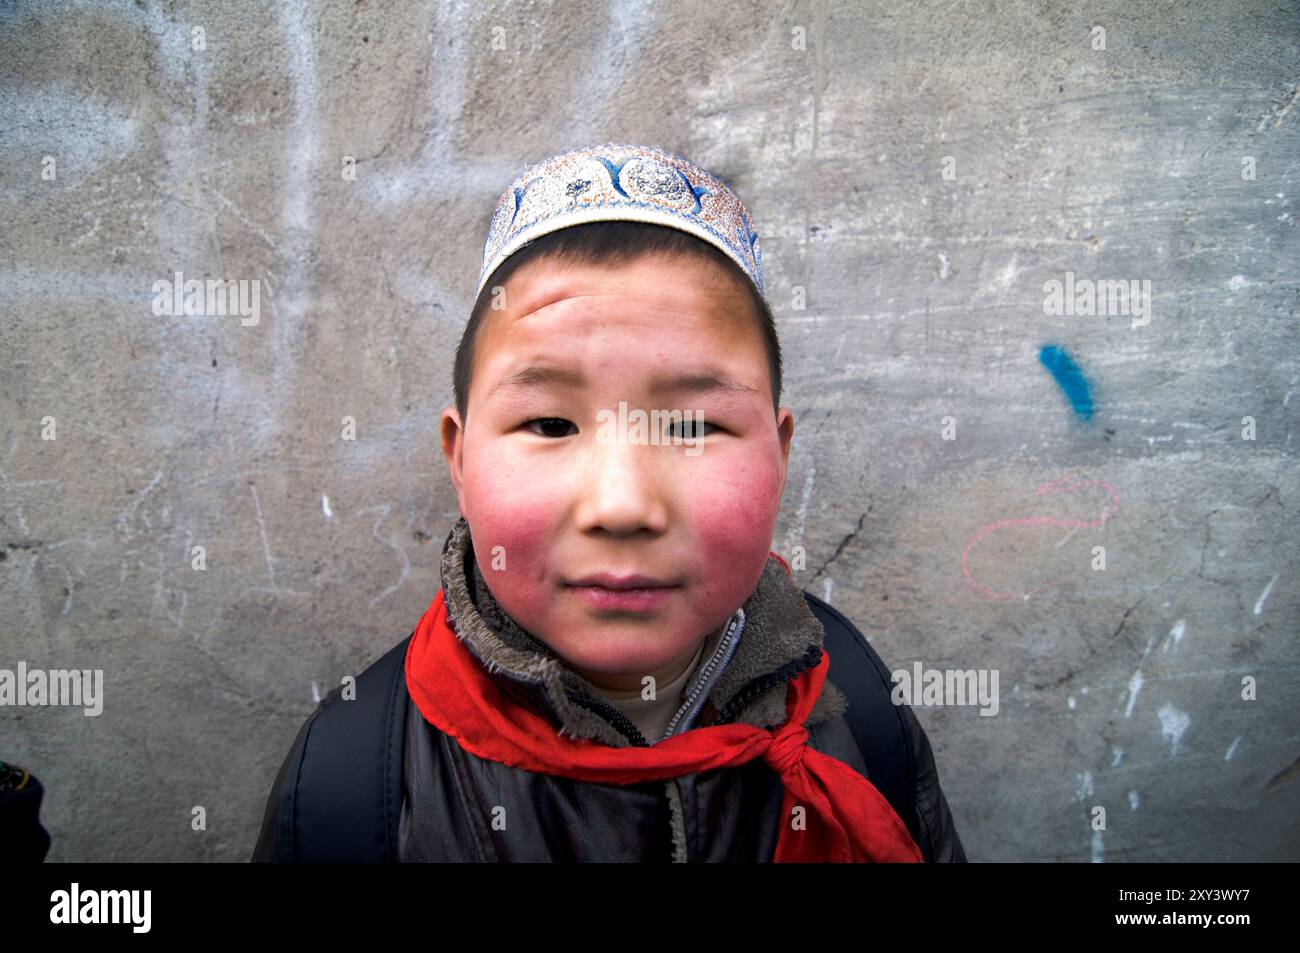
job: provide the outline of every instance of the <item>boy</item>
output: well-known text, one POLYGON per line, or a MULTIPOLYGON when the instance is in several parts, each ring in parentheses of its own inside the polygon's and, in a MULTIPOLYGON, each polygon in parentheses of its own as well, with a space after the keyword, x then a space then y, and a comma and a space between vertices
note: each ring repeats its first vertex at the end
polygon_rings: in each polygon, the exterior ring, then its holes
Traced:
POLYGON ((695 861, 965 861, 924 732, 907 707, 892 705, 886 667, 844 616, 799 589, 770 544, 785 480, 794 418, 780 403, 781 359, 772 315, 763 297, 761 254, 747 211, 726 184, 683 158, 642 146, 609 143, 553 157, 528 169, 502 196, 491 222, 475 305, 455 359, 455 406, 442 414, 442 443, 462 514, 442 548, 440 589, 412 636, 359 676, 354 700, 333 691, 303 727, 274 784, 254 860, 695 861))

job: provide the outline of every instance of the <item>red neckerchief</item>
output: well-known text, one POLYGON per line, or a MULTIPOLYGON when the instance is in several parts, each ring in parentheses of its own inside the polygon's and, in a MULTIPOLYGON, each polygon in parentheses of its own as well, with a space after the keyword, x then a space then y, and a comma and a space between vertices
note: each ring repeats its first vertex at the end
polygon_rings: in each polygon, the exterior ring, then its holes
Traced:
POLYGON ((615 747, 590 740, 559 735, 550 721, 516 701, 482 666, 449 625, 443 590, 439 590, 412 637, 405 662, 408 691, 425 718, 475 756, 531 771, 606 784, 627 784, 740 765, 760 756, 778 773, 785 787, 775 862, 923 862, 921 852, 897 814, 876 787, 846 764, 806 745, 809 735, 804 722, 821 693, 830 661, 824 651, 820 664, 788 682, 786 723, 771 730, 739 723, 694 728, 649 746, 615 747), (795 825, 794 808, 801 807, 802 823, 795 825))

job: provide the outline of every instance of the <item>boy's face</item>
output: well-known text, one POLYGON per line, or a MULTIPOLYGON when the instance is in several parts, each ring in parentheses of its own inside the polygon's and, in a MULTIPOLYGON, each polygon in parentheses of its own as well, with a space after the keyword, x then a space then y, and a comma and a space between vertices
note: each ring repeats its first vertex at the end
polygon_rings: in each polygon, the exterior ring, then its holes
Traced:
POLYGON ((616 268, 571 265, 541 258, 517 270, 505 286, 505 308, 489 311, 479 331, 465 424, 453 406, 442 413, 442 439, 461 510, 470 526, 475 557, 496 601, 516 622, 547 644, 574 669, 605 689, 639 690, 645 674, 662 684, 683 670, 703 639, 718 630, 752 592, 764 569, 785 480, 794 418, 787 407, 774 419, 766 354, 747 294, 722 268, 694 258, 650 255, 616 268), (576 586, 585 576, 600 574, 648 576, 666 586, 659 593, 622 594, 576 586), (631 416, 636 411, 694 411, 704 425, 662 423, 658 446, 636 436, 631 416), (699 377, 729 378, 739 387, 699 389, 699 377), (623 400, 630 421, 622 434, 614 423, 623 400))

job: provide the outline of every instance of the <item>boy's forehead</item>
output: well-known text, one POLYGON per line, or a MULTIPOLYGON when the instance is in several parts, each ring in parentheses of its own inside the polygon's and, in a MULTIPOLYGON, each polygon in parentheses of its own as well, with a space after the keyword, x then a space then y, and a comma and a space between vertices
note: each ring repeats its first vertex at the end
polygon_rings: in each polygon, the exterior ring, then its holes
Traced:
POLYGON ((525 280, 508 286, 506 308, 488 312, 476 358, 485 394, 546 384, 577 386, 611 373, 626 378, 624 383, 666 388, 671 381, 696 389, 711 379, 734 396, 764 395, 767 367, 761 340, 752 328, 751 304, 743 293, 721 287, 711 290, 693 286, 687 292, 664 281, 664 274, 649 270, 631 275, 623 269, 572 269, 566 271, 538 269, 531 278, 518 271, 525 280))
POLYGON ((647 308, 609 311, 604 297, 582 297, 562 299, 517 320, 501 315, 480 335, 479 366, 488 374, 504 374, 508 367, 532 363, 557 363, 593 366, 607 365, 628 371, 671 363, 679 365, 696 364, 695 358, 716 355, 729 358, 719 363, 747 363, 750 358, 765 366, 761 345, 754 333, 752 345, 743 328, 730 321, 722 321, 683 310, 647 308))
MULTIPOLYGON (((523 354, 565 354, 587 359, 598 359, 602 351, 612 347, 619 354, 663 354, 667 349, 682 358, 700 351, 745 352, 761 346, 753 329, 748 299, 677 289, 661 281, 620 281, 616 275, 607 281, 547 281, 518 294, 508 293, 508 306, 491 313, 480 333, 482 366, 491 363, 496 370, 523 354)), ((619 361, 626 367, 635 367, 637 360, 619 361)))
POLYGON ((748 296, 725 271, 712 264, 690 256, 645 255, 628 262, 612 265, 595 265, 540 259, 529 263, 510 276, 505 286, 504 317, 516 319, 528 316, 555 304, 571 302, 574 313, 629 307, 671 311, 715 317, 728 316, 747 307, 748 296))

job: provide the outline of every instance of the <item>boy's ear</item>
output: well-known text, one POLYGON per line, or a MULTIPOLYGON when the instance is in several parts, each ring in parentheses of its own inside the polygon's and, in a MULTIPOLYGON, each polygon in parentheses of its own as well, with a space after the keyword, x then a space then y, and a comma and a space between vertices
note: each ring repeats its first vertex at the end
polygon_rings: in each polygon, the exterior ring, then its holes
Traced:
POLYGON ((458 499, 458 507, 462 516, 465 515, 463 492, 463 464, 464 430, 463 424, 456 408, 452 405, 443 411, 440 422, 441 445, 448 464, 450 474, 458 499))
POLYGON ((784 492, 788 470, 788 462, 794 428, 794 415, 788 407, 781 407, 777 420, 777 429, 782 457, 782 469, 781 488, 778 499, 784 492))

